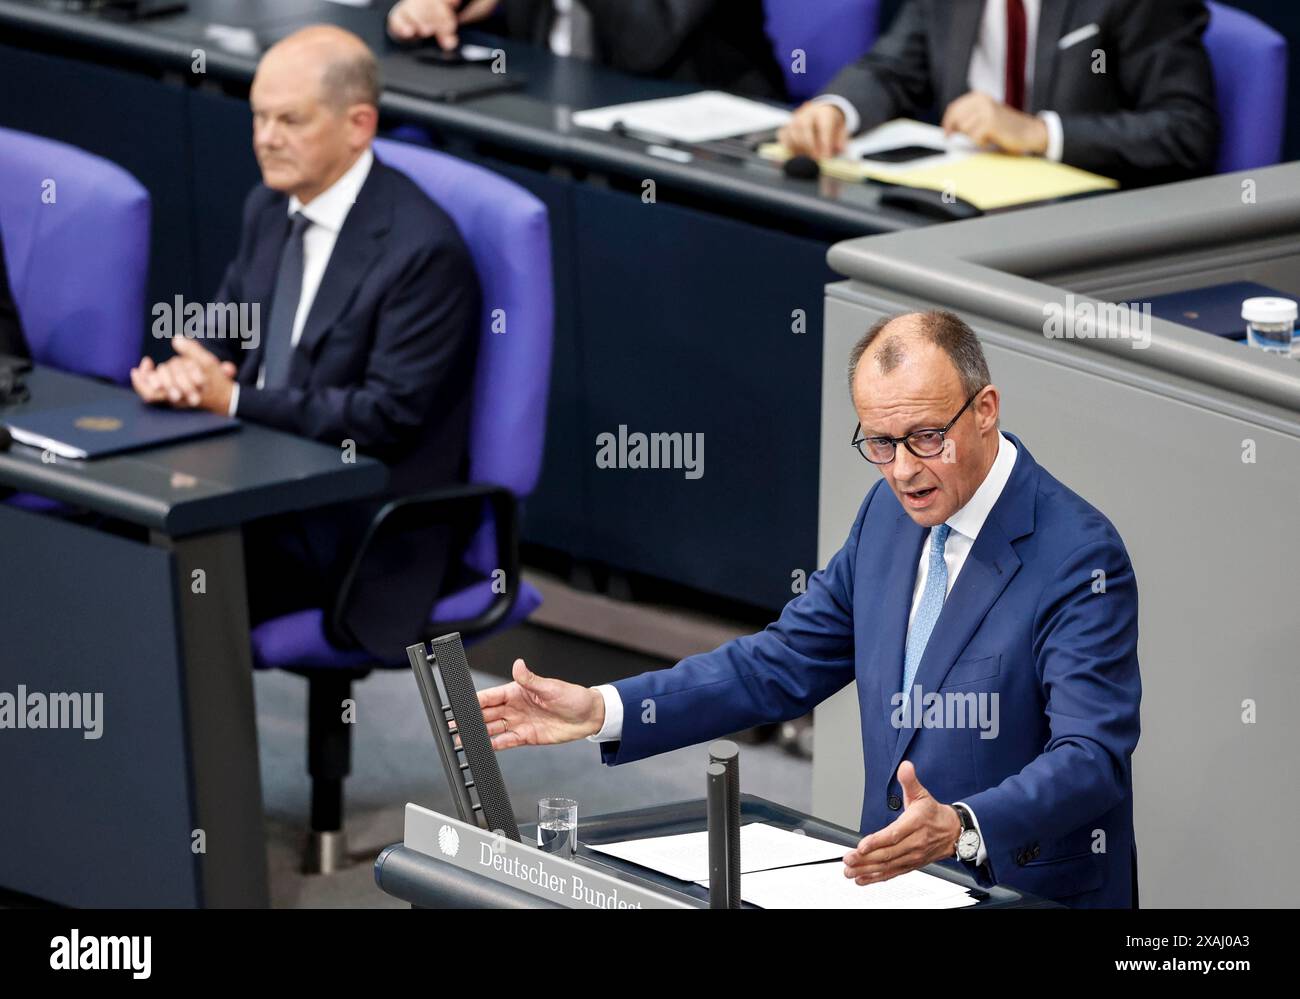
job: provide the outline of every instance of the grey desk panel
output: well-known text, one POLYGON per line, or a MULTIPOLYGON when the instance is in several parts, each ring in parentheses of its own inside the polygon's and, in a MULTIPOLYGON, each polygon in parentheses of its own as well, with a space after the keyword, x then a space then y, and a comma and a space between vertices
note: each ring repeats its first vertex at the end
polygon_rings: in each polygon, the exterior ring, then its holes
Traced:
MULTIPOLYGON (((1286 246, 1296 237, 1300 167, 1290 164, 1255 173, 1260 200, 1249 208, 1239 201, 1240 177, 1214 178, 1147 192, 1154 214, 1145 215, 1139 196, 1120 194, 1088 207, 1065 206, 945 227, 941 233, 878 237, 836 246, 830 259, 851 280, 828 287, 824 360, 819 555, 823 563, 841 545, 873 472, 847 451, 854 415, 844 382, 843 360, 855 339, 883 314, 929 307, 955 308, 979 333, 1003 400, 1002 425, 1017 434, 1047 470, 1112 519, 1130 551, 1140 589, 1140 659, 1143 684, 1142 733, 1133 764, 1140 898, 1144 906, 1287 906, 1300 890, 1300 875, 1266 863, 1289 849, 1289 831, 1300 822, 1300 805, 1275 788, 1290 785, 1300 742, 1286 719, 1300 698, 1294 591, 1300 539, 1291 528, 1300 473, 1300 365, 1170 323, 1152 322, 1150 347, 1136 350, 1131 340, 1050 340, 1043 335, 1044 305, 1064 302, 1071 285, 1045 282, 1041 272, 1084 274, 1103 260, 1115 232, 1122 234, 1112 253, 1155 281, 1192 288, 1220 239, 1229 252, 1286 246), (1051 250, 1042 241, 1065 232, 1072 234, 1051 250)), ((817 708, 813 798, 817 812, 842 821, 856 817, 862 788, 858 707, 851 686, 817 708)), ((1142 283, 1119 276, 1114 277, 1141 299, 1142 283)), ((1251 274, 1249 259, 1233 276, 1251 274)))
MULTIPOLYGON (((227 434, 100 459, 43 461, 40 450, 15 444, 9 452, 0 454, 0 485, 41 494, 177 537, 232 527, 259 517, 377 495, 387 482, 387 469, 379 462, 359 456, 354 463, 345 463, 338 449, 247 423, 227 434)), ((75 405, 93 406, 97 400, 134 395, 130 390, 40 367, 27 376, 32 399, 18 407, 0 411, 0 416, 23 409, 75 405)))
POLYGON ((462 909, 549 909, 564 910, 564 906, 436 860, 401 844, 395 844, 384 849, 375 860, 375 882, 385 893, 411 903, 414 908, 462 909))
MULTIPOLYGON (((6 632, 0 652, 0 690, 14 696, 22 684, 30 694, 88 694, 102 698, 101 737, 87 740, 78 729, 0 730, 3 761, 0 770, 0 885, 59 904, 82 906, 195 906, 203 904, 203 856, 192 850, 194 829, 207 828, 191 795, 192 761, 186 749, 186 696, 180 627, 173 613, 175 564, 168 551, 0 504, 0 548, 4 553, 4 571, 0 573, 0 600, 5 608, 6 632)), ((265 897, 265 848, 246 871, 265 897)), ((212 849, 229 858, 233 844, 217 832, 227 827, 214 815, 212 849)), ((242 901, 256 905, 257 890, 242 901)))
MULTIPOLYGON (((836 244, 828 256, 832 268, 864 285, 886 288, 900 295, 942 300, 954 308, 975 311, 1018 328, 1042 331, 1045 302, 1062 303, 1073 288, 1070 275, 1104 261, 1114 268, 1164 266, 1195 251, 1220 252, 1266 246, 1268 256, 1300 253, 1300 162, 1245 173, 1225 175, 1077 203, 1042 207, 945 226, 940 237, 924 230, 836 244), (1255 202, 1243 204, 1240 187, 1245 180, 1255 184, 1255 202)), ((1291 409, 1300 408, 1300 380, 1294 365, 1176 324, 1153 321, 1150 348, 1134 351, 1126 340, 1104 337, 1071 341, 1071 345, 1110 354, 1291 409)))

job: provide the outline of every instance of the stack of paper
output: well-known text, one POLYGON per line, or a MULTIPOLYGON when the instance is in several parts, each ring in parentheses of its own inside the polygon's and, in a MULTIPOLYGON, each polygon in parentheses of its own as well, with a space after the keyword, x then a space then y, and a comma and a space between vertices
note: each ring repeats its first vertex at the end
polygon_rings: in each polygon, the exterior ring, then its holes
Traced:
POLYGON ((741 875, 741 894, 743 899, 764 909, 946 909, 974 905, 977 901, 960 885, 921 871, 912 871, 885 881, 859 886, 853 879, 846 877, 842 863, 823 863, 741 875))
MULTIPOLYGON (((749 823, 741 826, 742 899, 763 908, 917 908, 922 909, 955 908, 973 905, 977 901, 961 885, 915 870, 882 883, 860 886, 844 875, 843 857, 852 847, 786 830, 763 823, 749 823)), ((696 832, 590 846, 594 850, 685 880, 708 886, 708 832, 696 832)))
MULTIPOLYGON (((682 880, 707 884, 709 875, 708 834, 706 830, 696 832, 599 845, 588 844, 590 849, 623 859, 682 880)), ((748 823, 741 826, 742 874, 786 866, 842 858, 852 847, 793 832, 763 823, 748 823)))
POLYGON ((684 143, 697 143, 777 129, 789 120, 791 114, 784 109, 717 91, 704 91, 681 97, 641 101, 576 112, 572 116, 573 125, 608 131, 618 125, 632 132, 684 143))

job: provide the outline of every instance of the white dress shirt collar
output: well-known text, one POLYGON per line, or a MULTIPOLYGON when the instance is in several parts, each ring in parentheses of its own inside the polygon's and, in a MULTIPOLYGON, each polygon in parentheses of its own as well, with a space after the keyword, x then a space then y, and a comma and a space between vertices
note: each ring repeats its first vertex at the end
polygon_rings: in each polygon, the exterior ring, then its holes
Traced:
POLYGON ((1003 491, 1012 474, 1018 450, 1007 437, 999 431, 999 443, 997 455, 985 478, 969 501, 945 521, 953 531, 974 540, 1003 491))
POLYGON ((355 163, 330 186, 305 206, 295 195, 289 198, 288 211, 290 216, 301 210, 313 225, 321 226, 337 234, 341 229, 371 169, 374 159, 371 149, 367 147, 355 163))

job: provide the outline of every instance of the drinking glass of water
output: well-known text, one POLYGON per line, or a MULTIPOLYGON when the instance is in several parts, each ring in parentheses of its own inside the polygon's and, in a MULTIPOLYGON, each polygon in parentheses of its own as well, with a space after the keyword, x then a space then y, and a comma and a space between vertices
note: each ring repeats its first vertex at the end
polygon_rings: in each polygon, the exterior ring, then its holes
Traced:
POLYGON ((576 800, 564 797, 543 797, 538 801, 537 846, 542 851, 567 858, 571 858, 576 855, 578 806, 576 800))

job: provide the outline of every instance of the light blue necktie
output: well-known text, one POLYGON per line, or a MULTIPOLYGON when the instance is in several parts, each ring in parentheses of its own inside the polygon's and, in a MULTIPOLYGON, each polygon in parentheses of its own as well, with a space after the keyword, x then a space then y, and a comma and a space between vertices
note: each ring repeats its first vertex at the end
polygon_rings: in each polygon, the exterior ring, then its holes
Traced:
POLYGON ((940 524, 931 530, 929 558, 926 583, 906 641, 902 691, 906 698, 910 698, 912 685, 930 635, 942 609, 947 589, 947 571, 944 556, 945 543, 951 530, 948 524, 940 524))

